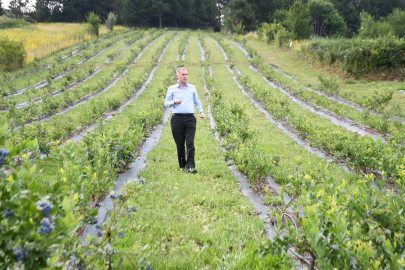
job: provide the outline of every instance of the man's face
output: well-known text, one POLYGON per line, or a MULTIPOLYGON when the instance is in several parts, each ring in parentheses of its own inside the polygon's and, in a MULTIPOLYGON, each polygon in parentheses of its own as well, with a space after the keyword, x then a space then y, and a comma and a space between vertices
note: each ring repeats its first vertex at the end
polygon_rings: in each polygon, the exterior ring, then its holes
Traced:
POLYGON ((186 84, 188 79, 188 75, 187 70, 183 69, 182 68, 177 76, 179 83, 186 84))

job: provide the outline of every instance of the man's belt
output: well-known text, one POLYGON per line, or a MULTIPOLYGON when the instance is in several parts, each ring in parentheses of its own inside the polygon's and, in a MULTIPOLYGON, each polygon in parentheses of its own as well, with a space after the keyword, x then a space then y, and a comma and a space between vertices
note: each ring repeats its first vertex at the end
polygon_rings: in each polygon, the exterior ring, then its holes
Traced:
POLYGON ((190 115, 194 115, 194 113, 173 113, 173 115, 185 116, 190 115))

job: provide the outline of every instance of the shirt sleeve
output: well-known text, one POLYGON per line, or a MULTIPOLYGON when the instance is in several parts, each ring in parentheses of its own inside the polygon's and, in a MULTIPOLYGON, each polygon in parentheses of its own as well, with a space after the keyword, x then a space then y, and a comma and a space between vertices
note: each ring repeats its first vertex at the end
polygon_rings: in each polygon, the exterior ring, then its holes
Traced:
POLYGON ((174 102, 174 101, 171 89, 169 86, 168 91, 164 102, 164 106, 167 107, 173 107, 175 103, 174 102))
POLYGON ((194 105, 196 106, 198 113, 202 114, 203 110, 202 104, 198 96, 198 94, 195 87, 194 88, 193 97, 194 101, 194 105))

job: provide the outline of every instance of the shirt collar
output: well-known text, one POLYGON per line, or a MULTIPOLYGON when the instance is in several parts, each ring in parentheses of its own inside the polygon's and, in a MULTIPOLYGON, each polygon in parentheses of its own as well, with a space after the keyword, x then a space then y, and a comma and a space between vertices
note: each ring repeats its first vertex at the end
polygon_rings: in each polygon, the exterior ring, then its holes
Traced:
MULTIPOLYGON (((179 88, 181 88, 178 81, 177 82, 176 86, 179 88)), ((185 88, 188 87, 188 83, 186 83, 185 88)))

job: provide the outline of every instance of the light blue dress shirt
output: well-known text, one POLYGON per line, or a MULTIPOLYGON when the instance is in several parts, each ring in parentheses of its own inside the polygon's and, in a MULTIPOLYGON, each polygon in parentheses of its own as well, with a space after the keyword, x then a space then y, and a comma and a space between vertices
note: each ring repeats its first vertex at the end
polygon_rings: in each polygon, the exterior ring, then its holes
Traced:
POLYGON ((185 88, 181 88, 179 84, 176 84, 169 87, 165 100, 164 105, 166 107, 172 107, 172 113, 190 113, 194 114, 194 104, 196 107, 198 112, 201 113, 203 112, 203 108, 198 96, 195 86, 191 84, 186 84, 185 88), (182 100, 182 104, 175 104, 174 101, 175 99, 182 100))

